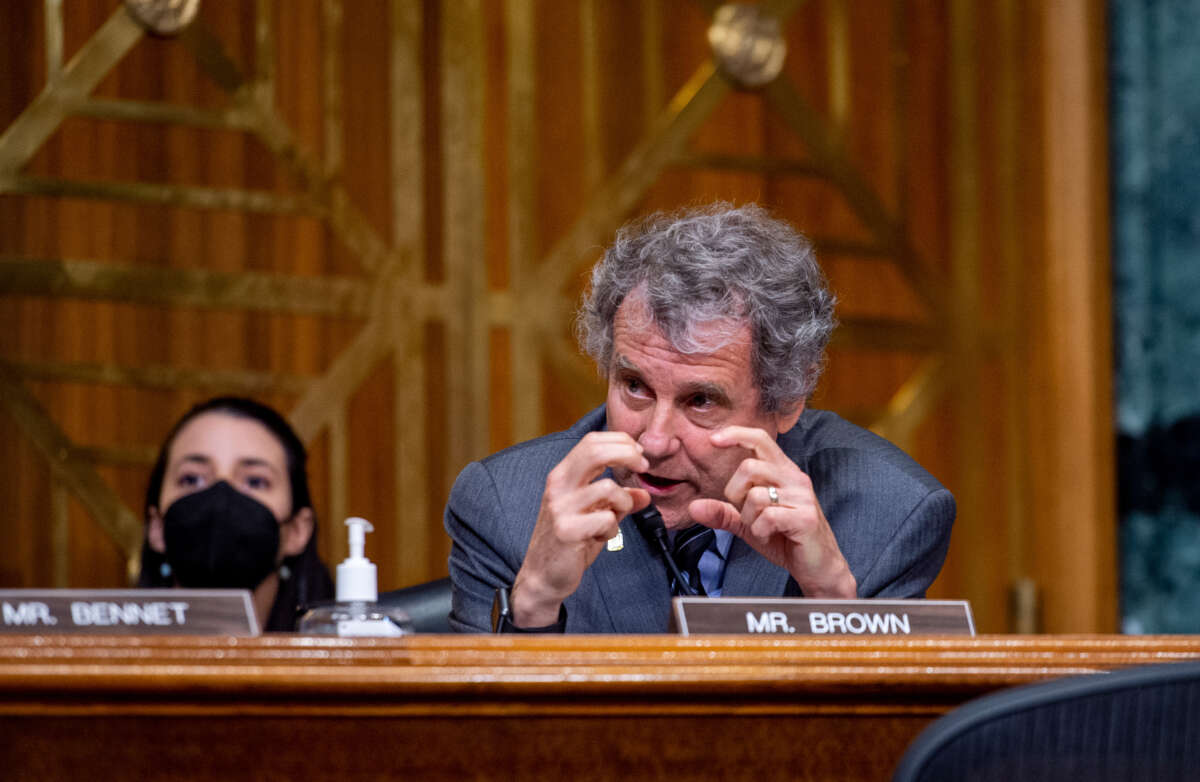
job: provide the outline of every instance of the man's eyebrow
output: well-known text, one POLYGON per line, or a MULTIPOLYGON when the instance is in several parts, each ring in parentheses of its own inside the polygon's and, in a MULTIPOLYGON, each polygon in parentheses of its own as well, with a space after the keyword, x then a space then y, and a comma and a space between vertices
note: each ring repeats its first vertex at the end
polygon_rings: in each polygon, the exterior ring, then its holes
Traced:
POLYGON ((618 370, 640 373, 640 369, 627 357, 621 354, 617 354, 614 359, 614 364, 618 370))

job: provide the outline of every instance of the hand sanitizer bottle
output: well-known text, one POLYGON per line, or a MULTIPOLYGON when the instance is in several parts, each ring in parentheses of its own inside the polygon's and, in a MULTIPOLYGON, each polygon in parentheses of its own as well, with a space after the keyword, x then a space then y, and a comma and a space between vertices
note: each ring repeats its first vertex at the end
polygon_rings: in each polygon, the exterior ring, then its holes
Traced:
POLYGON ((349 538, 349 555, 336 569, 336 602, 316 604, 299 619, 298 633, 314 635, 335 635, 343 637, 368 636, 380 637, 399 636, 413 632, 411 620, 402 609, 377 605, 377 568, 364 556, 365 533, 373 531, 372 525, 364 518, 352 517, 345 520, 349 538))

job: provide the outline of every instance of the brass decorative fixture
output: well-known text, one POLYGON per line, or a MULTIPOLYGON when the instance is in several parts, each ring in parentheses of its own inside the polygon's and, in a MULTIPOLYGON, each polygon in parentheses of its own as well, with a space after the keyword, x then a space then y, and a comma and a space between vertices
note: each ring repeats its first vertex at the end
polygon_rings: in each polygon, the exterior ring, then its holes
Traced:
POLYGON ((134 19, 151 33, 161 36, 174 36, 183 31, 195 18, 199 9, 200 0, 124 0, 124 5, 134 19))
POLYGON ((782 35, 778 18, 765 12, 758 6, 738 4, 727 4, 719 7, 714 14, 707 36, 714 58, 722 72, 738 86, 747 89, 754 89, 770 83, 780 74, 786 57, 786 44, 782 35))

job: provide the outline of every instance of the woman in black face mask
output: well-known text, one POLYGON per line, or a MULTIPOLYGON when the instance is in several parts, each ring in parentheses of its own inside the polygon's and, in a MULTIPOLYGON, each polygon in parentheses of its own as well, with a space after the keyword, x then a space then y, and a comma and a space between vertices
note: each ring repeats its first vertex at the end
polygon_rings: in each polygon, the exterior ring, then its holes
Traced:
POLYGON ((197 405, 175 425, 162 447, 150 477, 145 503, 146 537, 143 546, 139 587, 247 588, 253 591, 256 610, 265 631, 293 631, 301 606, 333 597, 332 581, 316 553, 316 521, 307 484, 305 448, 286 421, 276 411, 253 400, 223 396, 197 405))

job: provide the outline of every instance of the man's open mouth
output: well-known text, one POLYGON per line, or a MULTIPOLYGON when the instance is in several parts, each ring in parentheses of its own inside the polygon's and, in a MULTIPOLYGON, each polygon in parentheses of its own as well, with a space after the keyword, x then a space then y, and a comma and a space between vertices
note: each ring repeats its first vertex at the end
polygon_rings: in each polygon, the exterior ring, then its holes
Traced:
POLYGON ((667 478, 648 473, 638 473, 639 479, 648 486, 658 489, 667 489, 680 484, 684 481, 667 478))

